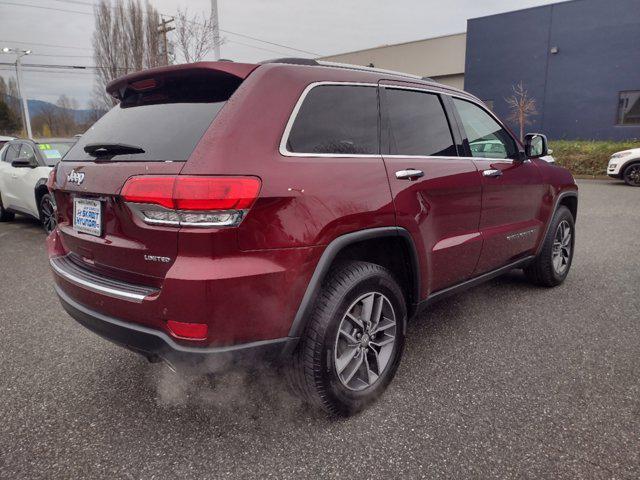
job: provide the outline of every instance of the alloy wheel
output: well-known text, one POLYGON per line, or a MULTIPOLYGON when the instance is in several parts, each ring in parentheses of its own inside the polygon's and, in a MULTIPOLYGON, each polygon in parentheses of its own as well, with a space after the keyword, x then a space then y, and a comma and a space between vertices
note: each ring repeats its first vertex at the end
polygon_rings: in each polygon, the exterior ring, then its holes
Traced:
POLYGON ((568 268, 571 257, 572 241, 572 236, 571 227, 568 221, 564 220, 558 225, 556 232, 552 249, 552 261, 555 272, 559 275, 563 275, 568 268))
POLYGON ((49 198, 44 198, 41 204, 42 225, 46 232, 49 233, 55 228, 57 223, 55 213, 55 208, 52 202, 49 198))
POLYGON ((339 380, 346 388, 356 391, 363 390, 375 384, 390 363, 396 340, 396 330, 397 326, 395 313, 391 303, 386 296, 378 292, 370 292, 359 297, 349 308, 340 323, 334 350, 334 363, 339 380))
POLYGON ((636 165, 629 167, 627 172, 625 172, 625 178, 627 182, 635 186, 640 186, 640 164, 636 165))

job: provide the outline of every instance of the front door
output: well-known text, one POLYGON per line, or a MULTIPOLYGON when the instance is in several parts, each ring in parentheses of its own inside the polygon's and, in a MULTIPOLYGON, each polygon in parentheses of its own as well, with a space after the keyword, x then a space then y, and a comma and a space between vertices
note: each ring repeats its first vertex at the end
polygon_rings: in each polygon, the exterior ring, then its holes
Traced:
POLYGON ((422 299, 429 294, 465 280, 471 276, 479 258, 482 243, 479 228, 481 208, 481 181, 472 158, 459 158, 455 138, 459 136, 458 129, 448 120, 442 97, 438 94, 414 88, 381 84, 382 114, 382 151, 389 178, 396 211, 397 225, 409 231, 414 239, 422 265, 422 299))
POLYGON ((537 239, 544 225, 540 218, 539 206, 543 204, 543 197, 546 192, 542 177, 536 165, 530 161, 524 159, 517 143, 508 131, 486 111, 477 104, 461 99, 453 100, 468 142, 469 153, 477 167, 483 185, 482 204, 482 212, 480 224, 483 240, 483 248, 475 273, 480 274, 502 267, 534 251, 537 239))

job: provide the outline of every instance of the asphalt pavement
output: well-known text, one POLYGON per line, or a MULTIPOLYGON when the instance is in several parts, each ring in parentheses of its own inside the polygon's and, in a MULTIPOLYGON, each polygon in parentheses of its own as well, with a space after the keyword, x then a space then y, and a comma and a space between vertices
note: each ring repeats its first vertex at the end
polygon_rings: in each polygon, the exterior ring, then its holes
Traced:
POLYGON ((180 378, 162 364, 149 364, 145 359, 109 343, 82 328, 64 312, 55 297, 44 245, 45 236, 34 221, 21 218, 0 225, 0 479, 74 478, 109 479, 232 478, 640 478, 640 190, 611 181, 581 181, 575 261, 566 283, 555 289, 532 288, 518 271, 441 302, 410 324, 405 355, 393 384, 374 406, 354 418, 336 421, 308 409, 287 394, 279 376, 271 371, 232 372, 221 378, 180 378))

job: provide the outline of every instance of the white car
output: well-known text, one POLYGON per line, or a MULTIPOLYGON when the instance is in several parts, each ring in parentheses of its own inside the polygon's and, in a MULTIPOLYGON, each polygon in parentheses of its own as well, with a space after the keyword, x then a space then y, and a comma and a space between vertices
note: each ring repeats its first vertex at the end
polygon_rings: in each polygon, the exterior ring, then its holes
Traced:
POLYGON ((12 221, 16 213, 28 215, 40 220, 45 231, 50 232, 56 226, 55 203, 49 193, 46 185, 49 174, 53 168, 73 145, 76 140, 68 139, 47 139, 37 140, 17 139, 10 141, 3 145, 0 151, 0 222, 12 221))
POLYGON ((636 148, 634 149, 618 152, 612 155, 608 164, 607 173, 610 177, 623 180, 630 186, 640 186, 640 148, 636 148))

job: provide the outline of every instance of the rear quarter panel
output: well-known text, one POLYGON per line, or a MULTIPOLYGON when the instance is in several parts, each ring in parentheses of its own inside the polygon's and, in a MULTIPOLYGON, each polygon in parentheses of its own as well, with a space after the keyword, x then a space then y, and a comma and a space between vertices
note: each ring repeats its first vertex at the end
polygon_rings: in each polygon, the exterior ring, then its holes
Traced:
MULTIPOLYGON (((258 200, 238 230, 239 247, 243 250, 273 249, 325 245, 339 235, 367 228, 395 225, 395 215, 387 175, 382 157, 366 158, 288 157, 280 154, 279 145, 288 120, 305 87, 316 81, 358 81, 358 77, 346 80, 344 72, 314 67, 294 68, 275 64, 261 66, 248 77, 224 108, 197 148, 181 173, 185 174, 258 175, 262 181, 262 189, 258 200), (322 78, 318 78, 318 72, 322 72, 322 78)), ((373 82, 369 76, 364 76, 361 81, 373 82)))

